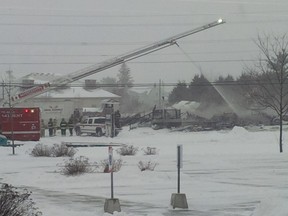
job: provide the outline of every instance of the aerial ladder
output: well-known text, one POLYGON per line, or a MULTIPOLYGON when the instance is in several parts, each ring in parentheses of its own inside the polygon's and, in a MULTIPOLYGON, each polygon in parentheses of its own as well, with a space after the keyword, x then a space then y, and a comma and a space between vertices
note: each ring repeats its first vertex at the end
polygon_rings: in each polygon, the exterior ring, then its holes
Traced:
POLYGON ((55 89, 86 77, 100 72, 113 67, 140 57, 157 51, 171 46, 177 44, 177 40, 188 36, 208 29, 225 23, 225 21, 221 19, 217 19, 219 20, 204 25, 188 31, 178 34, 143 47, 130 52, 126 53, 91 66, 61 77, 53 81, 38 85, 35 86, 17 94, 15 96, 11 96, 1 101, 0 102, 1 106, 9 105, 11 108, 15 105, 37 96, 51 90, 55 89))

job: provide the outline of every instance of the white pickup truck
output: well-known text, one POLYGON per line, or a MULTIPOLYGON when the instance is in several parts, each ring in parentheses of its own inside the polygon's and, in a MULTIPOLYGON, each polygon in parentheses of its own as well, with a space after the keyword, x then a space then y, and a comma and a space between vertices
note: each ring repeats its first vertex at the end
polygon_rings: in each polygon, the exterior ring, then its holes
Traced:
POLYGON ((77 135, 80 135, 84 133, 88 134, 95 135, 98 137, 105 135, 106 131, 106 124, 105 126, 106 118, 104 117, 90 117, 88 118, 78 125, 77 124, 77 129, 76 131, 77 135))

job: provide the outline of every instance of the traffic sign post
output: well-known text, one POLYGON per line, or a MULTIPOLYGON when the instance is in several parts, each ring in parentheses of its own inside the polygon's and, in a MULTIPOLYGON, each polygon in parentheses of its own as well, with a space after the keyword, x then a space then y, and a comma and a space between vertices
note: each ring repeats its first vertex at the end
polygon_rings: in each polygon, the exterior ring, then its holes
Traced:
POLYGON ((104 208, 104 212, 106 212, 112 214, 113 214, 114 211, 121 212, 121 209, 119 199, 115 198, 114 199, 114 194, 113 177, 113 150, 112 146, 109 146, 108 149, 108 159, 109 171, 111 174, 111 198, 105 200, 104 208))
POLYGON ((186 196, 184 193, 180 193, 180 169, 183 168, 183 146, 181 145, 177 145, 177 193, 173 193, 171 196, 170 204, 172 205, 173 209, 177 208, 188 209, 188 206, 186 196))
POLYGON ((177 192, 180 193, 180 169, 183 168, 183 147, 182 145, 178 145, 177 148, 177 167, 178 173, 177 171, 178 175, 177 192))
POLYGON ((108 150, 109 154, 109 160, 108 158, 109 162, 109 171, 111 174, 111 199, 115 198, 114 197, 114 193, 113 178, 113 150, 112 146, 109 146, 108 150))

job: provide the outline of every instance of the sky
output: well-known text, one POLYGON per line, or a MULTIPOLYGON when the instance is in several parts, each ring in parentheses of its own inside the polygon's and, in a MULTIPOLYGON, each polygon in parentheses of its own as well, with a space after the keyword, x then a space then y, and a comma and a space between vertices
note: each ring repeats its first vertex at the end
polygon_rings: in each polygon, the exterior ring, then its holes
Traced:
MULTIPOLYGON (((275 127, 254 127, 247 130, 241 127, 235 127, 231 130, 219 131, 190 132, 184 131, 154 130, 150 128, 139 128, 132 130, 125 126, 116 138, 82 136, 62 137, 59 130, 56 137, 43 137, 37 142, 26 142, 14 141, 25 145, 15 148, 15 156, 10 147, 0 147, 1 164, 0 169, 0 183, 6 183, 11 184, 21 190, 25 188, 32 192, 32 198, 38 208, 43 212, 43 216, 80 216, 107 216, 111 214, 104 214, 104 200, 111 198, 110 175, 97 168, 97 172, 70 177, 64 176, 60 172, 68 158, 64 157, 32 157, 30 153, 37 143, 51 147, 62 142, 87 143, 99 143, 103 144, 116 143, 131 145, 139 151, 133 156, 120 156, 116 151, 121 147, 113 146, 113 159, 123 159, 123 165, 119 172, 114 172, 114 197, 119 199, 121 207, 121 213, 115 213, 116 216, 227 216, 235 215, 240 216, 288 216, 287 198, 288 190, 287 184, 288 162, 287 151, 287 127, 284 131, 284 152, 279 154, 278 139, 279 131, 275 127), (174 209, 170 206, 170 198, 173 193, 177 193, 177 170, 176 165, 177 145, 183 145, 183 167, 180 173, 180 192, 186 195, 188 206, 188 210, 174 209), (139 161, 157 163, 154 171, 145 171, 141 172, 137 165, 139 161), (144 150, 148 147, 155 147, 157 155, 144 155, 144 150)), ((108 158, 108 147, 85 147, 76 149, 75 159, 81 156, 87 157, 92 165, 108 158)))
MULTIPOLYGON (((173 46, 134 60, 127 63, 135 83, 156 83, 160 80, 165 83, 176 83, 180 81, 190 82, 195 74, 203 73, 210 81, 214 80, 220 75, 225 76, 230 74, 237 78, 242 72, 244 66, 253 64, 259 57, 259 50, 255 43, 258 36, 271 35, 282 35, 287 32, 288 15, 287 14, 288 2, 284 0, 269 1, 265 0, 246 1, 238 0, 100 0, 53 0, 49 1, 39 0, 1 0, 0 5, 1 28, 0 41, 0 66, 1 78, 5 77, 8 70, 12 70, 14 76, 19 77, 32 73, 55 73, 64 76, 90 66, 123 54, 174 35, 215 21, 220 17, 224 19, 226 23, 182 39, 178 41, 178 46, 173 46)), ((115 77, 121 66, 117 66, 86 78, 100 80, 104 77, 115 77)))

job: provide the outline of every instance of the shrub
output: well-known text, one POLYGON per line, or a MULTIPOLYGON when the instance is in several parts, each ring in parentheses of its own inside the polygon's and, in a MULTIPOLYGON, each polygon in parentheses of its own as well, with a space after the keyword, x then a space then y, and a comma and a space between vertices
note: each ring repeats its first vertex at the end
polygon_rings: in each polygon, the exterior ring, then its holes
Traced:
MULTIPOLYGON (((117 172, 120 171, 121 167, 122 167, 123 161, 124 160, 120 159, 114 160, 113 158, 112 163, 112 168, 113 172, 117 172)), ((101 166, 100 170, 104 170, 102 171, 107 173, 108 171, 109 173, 109 160, 107 159, 100 161, 100 168, 101 166)))
POLYGON ((69 176, 73 176, 80 175, 86 173, 90 173, 95 171, 95 169, 99 166, 96 164, 91 164, 89 163, 89 159, 83 156, 81 156, 77 158, 70 158, 70 159, 65 161, 64 164, 64 166, 62 167, 60 172, 65 175, 69 176))
POLYGON ((41 144, 37 144, 33 149, 31 153, 32 156, 37 157, 51 157, 52 154, 51 149, 51 148, 46 145, 41 144))
POLYGON ((154 171, 155 167, 159 164, 158 163, 149 161, 147 162, 139 161, 138 166, 141 171, 150 170, 150 171, 154 171))
POLYGON ((134 145, 126 145, 116 150, 117 153, 123 156, 125 156, 130 155, 128 156, 135 155, 137 153, 138 149, 139 148, 132 146, 134 145))
POLYGON ((3 184, 0 190, 0 216, 39 216, 43 214, 35 207, 35 204, 30 197, 31 193, 26 190, 25 188, 23 192, 19 192, 18 193, 17 188, 13 187, 12 186, 7 184, 3 184))
POLYGON ((74 148, 68 147, 64 144, 58 145, 60 144, 54 144, 53 147, 41 144, 37 144, 33 149, 31 153, 32 156, 37 157, 61 157, 65 156, 72 157, 75 155, 76 151, 74 148))
POLYGON ((51 155, 55 157, 61 157, 65 156, 72 157, 76 154, 76 150, 74 148, 68 147, 64 144, 58 145, 60 144, 54 144, 52 148, 51 149, 51 155))
POLYGON ((145 155, 155 155, 159 152, 158 151, 155 147, 146 147, 148 148, 143 148, 142 151, 143 151, 145 155))

